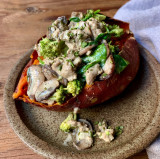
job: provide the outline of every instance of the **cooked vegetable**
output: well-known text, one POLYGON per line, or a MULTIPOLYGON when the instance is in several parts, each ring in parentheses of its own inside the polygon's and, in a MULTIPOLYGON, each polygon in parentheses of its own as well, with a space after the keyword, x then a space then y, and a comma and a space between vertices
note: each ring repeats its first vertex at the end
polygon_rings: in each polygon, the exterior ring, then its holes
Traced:
MULTIPOLYGON (((71 59, 66 60, 70 63, 73 68, 75 67, 75 66, 72 61, 71 59)), ((62 68, 61 67, 61 69, 62 69, 62 68)))
POLYGON ((112 45, 111 42, 112 42, 111 40, 108 44, 110 52, 110 53, 115 54, 117 54, 119 51, 119 49, 117 45, 112 45))
POLYGON ((55 91, 58 86, 59 86, 59 81, 58 83, 57 79, 50 79, 52 80, 48 80, 40 84, 38 88, 36 89, 35 96, 36 100, 40 102, 40 101, 48 99, 55 91))
POLYGON ((129 24, 115 20, 100 14, 100 10, 94 11, 89 9, 85 15, 81 12, 72 12, 70 20, 68 22, 65 16, 58 17, 52 24, 48 31, 47 35, 43 38, 35 45, 35 49, 29 63, 25 68, 15 92, 13 96, 15 99, 19 99, 48 109, 61 110, 73 109, 75 107, 83 108, 98 104, 113 97, 123 91, 135 76, 139 67, 139 54, 137 44, 131 32, 129 32, 129 24), (37 79, 32 82, 30 77, 27 83, 27 71, 29 71, 32 66, 42 67, 42 71, 38 75, 42 74, 44 80, 39 83, 37 79), (41 88, 39 88, 42 83, 45 85, 49 81, 53 79, 61 84, 55 90, 51 90, 49 86, 43 86, 39 92, 40 98, 35 98, 35 94, 41 88), (30 95, 30 84, 34 83, 35 89, 30 95), (43 92, 48 92, 47 94, 43 95, 43 92), (80 81, 84 81, 82 85, 80 81))
POLYGON ((88 63, 88 64, 83 66, 79 71, 78 74, 81 76, 82 80, 86 80, 83 78, 85 78, 85 74, 87 70, 91 67, 92 67, 99 62, 91 62, 93 63, 88 63))
POLYGON ((118 74, 120 74, 129 64, 130 63, 119 55, 113 55, 115 62, 115 69, 118 74))
POLYGON ((108 25, 108 26, 106 31, 115 36, 115 37, 119 37, 124 34, 124 30, 117 25, 108 25))
POLYGON ((61 85, 59 89, 56 89, 56 92, 48 99, 55 100, 57 103, 62 104, 63 103, 66 97, 65 95, 65 91, 62 85, 61 85))
POLYGON ((60 53, 65 53, 66 49, 66 46, 64 42, 62 41, 56 41, 46 38, 42 39, 39 43, 39 49, 40 55, 44 57, 45 58, 47 57, 52 59, 60 55, 62 54, 60 53))
POLYGON ((81 43, 81 47, 84 48, 89 45, 88 44, 88 43, 84 41, 84 42, 81 43))
POLYGON ((96 133, 99 138, 104 140, 105 142, 110 143, 113 139, 114 141, 114 130, 110 128, 107 126, 105 121, 102 121, 101 123, 100 121, 98 125, 99 131, 96 133))
POLYGON ((93 129, 91 123, 84 119, 79 119, 77 123, 77 129, 76 138, 76 142, 73 143, 74 146, 79 150, 83 150, 89 148, 93 145, 93 129))
POLYGON ((98 44, 100 41, 110 39, 111 35, 108 33, 102 33, 98 35, 95 40, 87 44, 90 45, 94 45, 92 44, 97 45, 98 45, 98 44))
POLYGON ((117 137, 123 133, 123 126, 117 126, 115 129, 115 137, 117 137))
POLYGON ((77 17, 73 17, 69 19, 70 21, 77 22, 82 21, 77 17))
POLYGON ((86 15, 85 16, 85 17, 81 20, 86 21, 90 18, 92 17, 100 21, 107 19, 106 18, 106 16, 99 14, 97 14, 101 11, 99 10, 94 11, 92 10, 88 10, 86 15))
POLYGON ((38 56, 38 60, 41 65, 44 65, 45 64, 41 58, 39 57, 38 56))
POLYGON ((79 94, 83 87, 82 81, 81 83, 79 80, 73 80, 75 81, 70 81, 68 84, 66 89, 68 93, 72 94, 72 96, 75 96, 79 94))
POLYGON ((77 114, 73 113, 70 113, 66 119, 61 123, 60 128, 61 130, 65 132, 69 132, 73 130, 74 129, 76 128, 72 126, 69 122, 70 121, 76 121, 77 119, 77 114))
POLYGON ((103 69, 105 74, 110 75, 114 73, 115 67, 115 63, 112 55, 109 55, 109 56, 106 61, 105 64, 102 69, 103 69))
POLYGON ((95 63, 100 63, 101 66, 104 66, 105 62, 107 58, 107 49, 105 45, 106 44, 102 44, 100 45, 99 45, 93 53, 89 56, 87 56, 83 58, 82 59, 84 63, 92 63, 97 62, 95 63))
POLYGON ((29 67, 27 71, 27 77, 28 87, 27 94, 30 98, 31 99, 35 99, 35 96, 37 88, 44 82, 45 78, 42 72, 42 68, 39 66, 33 65, 29 67))

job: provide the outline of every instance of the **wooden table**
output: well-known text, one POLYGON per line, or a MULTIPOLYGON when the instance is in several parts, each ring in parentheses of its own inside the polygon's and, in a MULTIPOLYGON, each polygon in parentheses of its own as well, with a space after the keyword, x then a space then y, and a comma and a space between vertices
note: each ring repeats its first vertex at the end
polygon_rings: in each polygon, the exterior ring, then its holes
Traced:
MULTIPOLYGON (((0 62, 0 117, 0 159, 42 159, 44 158, 36 154, 23 143, 15 134, 11 128, 5 115, 3 103, 3 88, 9 72, 13 66, 20 57, 23 54, 34 45, 39 38, 46 33, 47 28, 55 17, 61 15, 70 15, 71 11, 84 11, 91 8, 94 9, 101 9, 101 11, 107 15, 112 17, 120 7, 129 0, 93 0, 41 0, 38 3, 37 0, 1 0, 0 3, 0 57, 1 55, 0 62)), ((146 159, 148 158, 145 150, 129 158, 132 159, 146 159)))

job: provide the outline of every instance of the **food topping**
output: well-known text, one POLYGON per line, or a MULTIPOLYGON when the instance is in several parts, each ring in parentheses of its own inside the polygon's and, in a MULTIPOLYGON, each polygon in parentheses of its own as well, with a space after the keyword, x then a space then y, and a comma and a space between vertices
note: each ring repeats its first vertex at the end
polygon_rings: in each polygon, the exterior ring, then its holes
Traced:
POLYGON ((95 65, 91 67, 87 70, 85 74, 86 78, 86 82, 88 85, 92 85, 96 77, 96 76, 100 75, 103 71, 99 64, 95 64, 95 65))
POLYGON ((103 120, 102 122, 96 122, 97 128, 95 126, 95 131, 93 128, 90 122, 85 119, 77 119, 77 111, 74 110, 74 112, 69 114, 67 118, 61 123, 60 128, 62 132, 68 133, 68 135, 65 141, 64 140, 64 145, 67 146, 69 142, 73 142, 73 146, 78 150, 82 150, 87 149, 93 146, 94 138, 97 137, 100 139, 105 140, 103 141, 109 143, 112 141, 121 134, 122 134, 123 130, 123 126, 119 126, 114 129, 113 129, 109 126, 105 124, 107 123, 103 120))
POLYGON ((79 150, 83 150, 91 147, 93 143, 93 135, 92 137, 93 130, 91 125, 90 122, 86 121, 88 120, 83 119, 79 119, 77 123, 77 128, 78 126, 76 134, 76 142, 73 143, 74 146, 79 150))
POLYGON ((106 61, 102 69, 103 69, 104 73, 106 73, 108 75, 112 74, 114 72, 115 66, 114 60, 112 55, 110 55, 106 61))
POLYGON ((113 73, 121 73, 126 67, 130 63, 121 57, 119 49, 117 45, 113 45, 113 38, 115 42, 115 40, 120 37, 124 34, 124 30, 117 25, 113 24, 114 25, 107 24, 106 16, 99 14, 100 10, 94 11, 89 9, 85 15, 81 12, 72 12, 71 16, 68 21, 65 16, 59 17, 55 20, 49 28, 46 37, 42 38, 35 47, 38 54, 37 61, 38 59, 39 64, 33 65, 28 68, 28 72, 27 76, 29 85, 27 93, 30 99, 35 100, 39 102, 48 104, 48 105, 56 103, 60 104, 64 103, 66 99, 77 96, 82 90, 86 84, 91 85, 97 80, 105 80, 111 77, 113 73))
POLYGON ((56 79, 53 79, 46 81, 41 84, 37 89, 35 95, 36 100, 40 102, 40 101, 48 99, 56 90, 56 89, 59 85, 59 83, 56 79))
POLYGON ((72 132, 70 131, 76 128, 76 126, 77 114, 73 113, 70 113, 66 119, 61 123, 60 128, 62 131, 67 132, 72 132))
POLYGON ((77 114, 75 113, 70 113, 66 119, 61 123, 60 128, 61 130, 65 132, 70 133, 75 132, 71 135, 76 134, 75 141, 74 143, 73 141, 73 145, 79 150, 87 149, 88 148, 92 146, 93 142, 93 138, 92 133, 93 133, 93 129, 91 125, 88 121, 84 119, 79 119, 77 122, 77 114))
POLYGON ((35 94, 37 90, 37 89, 41 84, 42 83, 43 83, 45 79, 44 75, 42 71, 42 67, 40 66, 33 65, 29 67, 27 73, 27 80, 29 85, 28 86, 27 94, 29 97, 29 98, 33 100, 34 98, 35 100, 35 94))
POLYGON ((100 122, 98 124, 99 132, 97 132, 97 134, 99 138, 104 140, 105 142, 110 143, 113 139, 114 141, 114 135, 113 137, 114 131, 114 130, 110 128, 107 128, 105 121, 100 122))

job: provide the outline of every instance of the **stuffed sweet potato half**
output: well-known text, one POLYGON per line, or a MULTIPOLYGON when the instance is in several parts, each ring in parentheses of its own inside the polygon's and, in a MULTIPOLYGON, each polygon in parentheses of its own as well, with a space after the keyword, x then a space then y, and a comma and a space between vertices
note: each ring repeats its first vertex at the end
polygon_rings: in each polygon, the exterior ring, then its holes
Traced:
POLYGON ((139 52, 137 43, 133 35, 129 30, 129 24, 124 22, 109 18, 99 13, 99 11, 88 10, 86 14, 79 12, 72 12, 71 17, 68 21, 65 16, 57 18, 48 29, 47 35, 40 39, 36 44, 30 60, 24 69, 20 78, 19 82, 13 95, 14 99, 22 100, 25 102, 52 110, 62 111, 66 110, 70 110, 75 107, 84 108, 92 106, 103 102, 121 93, 134 78, 139 68, 139 52))

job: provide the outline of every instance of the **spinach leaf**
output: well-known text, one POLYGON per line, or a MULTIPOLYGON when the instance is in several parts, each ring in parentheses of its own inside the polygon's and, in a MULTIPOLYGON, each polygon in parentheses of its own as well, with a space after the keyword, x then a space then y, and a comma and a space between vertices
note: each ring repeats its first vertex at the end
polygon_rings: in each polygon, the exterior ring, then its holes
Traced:
POLYGON ((82 58, 83 62, 86 63, 91 63, 95 62, 100 63, 101 67, 103 67, 107 58, 107 49, 105 45, 106 44, 102 44, 98 46, 93 53, 94 54, 89 55, 91 56, 86 56, 82 58))
POLYGON ((87 70, 91 67, 98 63, 99 62, 94 61, 96 62, 89 63, 85 65, 81 68, 80 69, 78 72, 78 74, 82 75, 83 78, 85 78, 85 75, 84 75, 87 70))
POLYGON ((98 45, 98 44, 102 39, 103 41, 103 39, 108 41, 110 38, 111 37, 109 33, 102 33, 98 35, 94 41, 88 43, 90 44, 87 45, 94 45, 92 44, 97 45, 98 45))
POLYGON ((115 69, 118 74, 119 74, 128 66, 129 62, 119 55, 115 55, 114 53, 113 57, 115 62, 115 69))
POLYGON ((80 22, 81 20, 77 17, 73 17, 68 20, 75 22, 80 22))

